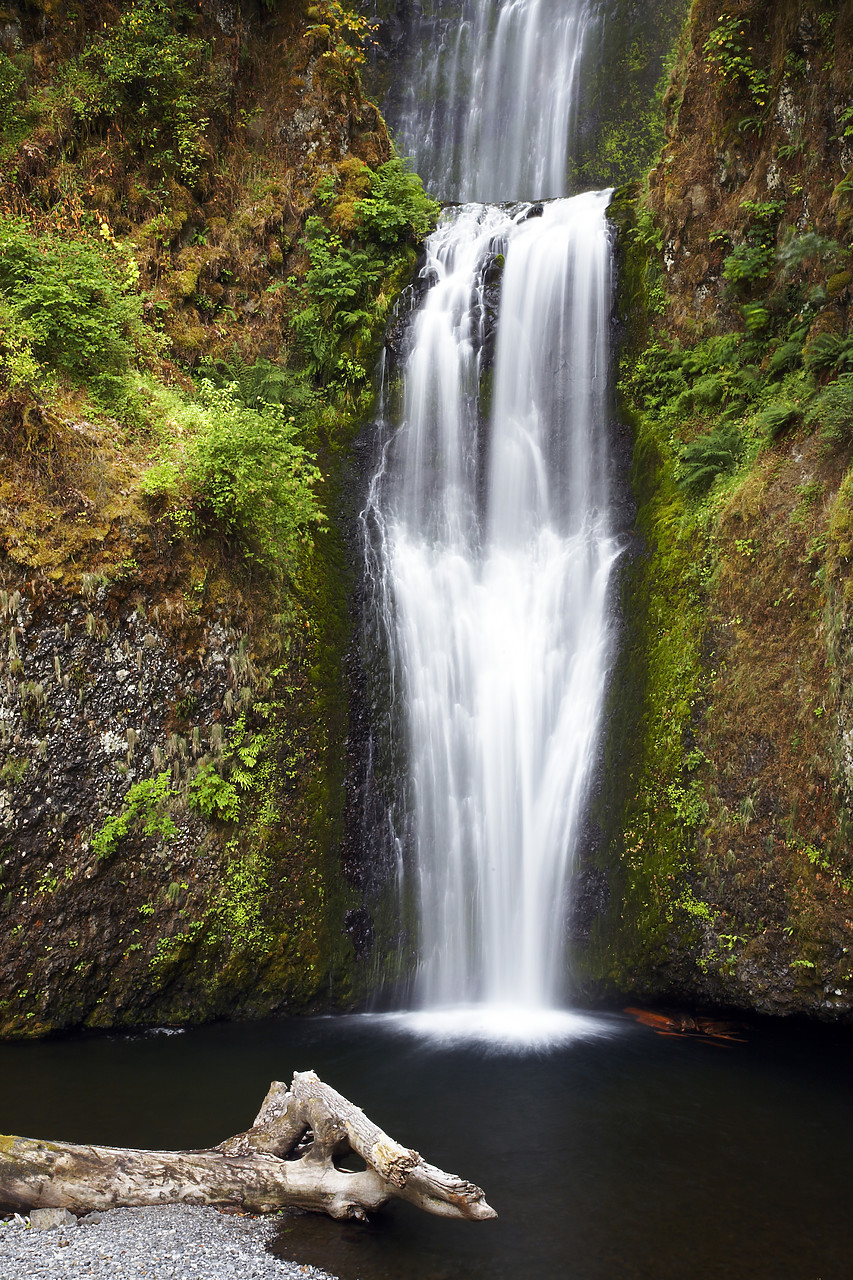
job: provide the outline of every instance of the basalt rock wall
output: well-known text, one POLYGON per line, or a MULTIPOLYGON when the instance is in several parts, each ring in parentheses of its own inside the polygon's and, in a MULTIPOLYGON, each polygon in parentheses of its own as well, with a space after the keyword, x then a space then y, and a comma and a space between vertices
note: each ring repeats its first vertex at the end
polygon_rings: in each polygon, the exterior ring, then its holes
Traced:
POLYGON ((624 561, 623 602, 627 631, 613 682, 608 731, 609 780, 595 806, 598 850, 586 875, 604 909, 578 962, 592 990, 847 1020, 853 1006, 853 862, 850 847, 850 470, 853 417, 850 328, 853 9, 849 3, 694 2, 666 98, 667 142, 646 183, 618 191, 611 210, 620 245, 621 407, 635 434, 634 482, 639 518, 624 561))

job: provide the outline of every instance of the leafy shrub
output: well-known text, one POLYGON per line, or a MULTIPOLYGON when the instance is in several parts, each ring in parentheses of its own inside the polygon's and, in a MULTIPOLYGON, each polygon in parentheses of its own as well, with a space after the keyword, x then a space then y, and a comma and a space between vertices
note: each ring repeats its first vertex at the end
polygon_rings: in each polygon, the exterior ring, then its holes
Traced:
POLYGON ((853 440, 853 374, 845 374, 821 390, 811 401, 805 415, 806 425, 813 429, 820 428, 822 437, 829 442, 848 442, 853 440))
POLYGON ((46 389, 49 380, 45 370, 35 358, 29 343, 23 335, 14 331, 14 325, 8 323, 8 317, 0 314, 0 368, 6 383, 11 390, 22 389, 35 392, 46 389))
POLYGON ((736 247, 724 261, 722 274, 734 291, 744 291, 769 277, 774 264, 774 252, 770 246, 763 244, 751 244, 747 243, 736 247))
POLYGON ((171 794, 171 773, 165 770, 155 778, 143 780, 131 786, 127 792, 121 812, 108 818, 103 827, 92 837, 92 848, 99 859, 107 859, 115 853, 123 839, 141 822, 143 835, 157 836, 165 840, 171 839, 179 830, 165 809, 171 794))
POLYGON ((681 468, 680 485, 689 492, 697 496, 706 492, 718 475, 730 472, 737 464, 743 452, 744 443, 740 431, 735 424, 719 426, 709 433, 699 436, 683 449, 680 456, 681 468))
POLYGON ((645 248, 662 251, 664 242, 663 231, 656 221, 654 215, 650 209, 642 205, 638 207, 635 225, 627 233, 628 240, 645 248))
POLYGON ((395 245, 407 239, 417 242, 424 238, 434 227, 441 207, 424 192, 421 180, 411 169, 408 161, 395 156, 370 175, 370 195, 356 203, 355 209, 365 236, 383 245, 395 245))
POLYGON ((753 302, 742 306, 741 311, 745 326, 748 332, 754 335, 762 334, 770 325, 770 312, 766 306, 758 302, 753 302))
POLYGON ((205 152, 204 137, 210 121, 205 113, 214 101, 210 85, 208 44, 176 30, 172 6, 164 0, 136 0, 113 25, 83 53, 66 83, 65 95, 79 123, 121 118, 127 136, 161 169, 175 172, 188 182, 196 178, 205 152))
POLYGON ((6 128, 18 111, 20 104, 20 94, 25 78, 24 73, 4 52, 0 51, 0 128, 6 128))
POLYGON ((142 481, 143 492, 153 497, 161 496, 177 504, 174 513, 178 526, 196 532, 212 531, 236 542, 247 557, 279 575, 293 570, 301 546, 309 542, 313 531, 326 524, 313 487, 322 479, 308 450, 296 441, 298 425, 281 405, 263 404, 258 410, 245 407, 231 387, 217 388, 208 385, 201 387, 198 400, 179 406, 174 416, 188 438, 182 450, 178 447, 148 470, 142 481))
POLYGON ((38 360, 71 376, 90 381, 98 373, 126 371, 134 354, 134 339, 142 340, 142 302, 134 292, 136 264, 88 239, 64 239, 55 235, 37 235, 20 219, 0 219, 0 292, 21 332, 38 360))
MULTIPOLYGON (((365 46, 375 27, 369 20, 337 0, 322 0, 308 11, 310 16, 321 20, 306 29, 306 35, 316 37, 329 45, 318 61, 324 74, 345 89, 356 69, 366 60, 365 46)), ((263 0, 267 8, 274 8, 277 0, 263 0)))
POLYGON ((799 406, 789 402, 778 402, 769 406, 756 415, 754 422, 754 426, 771 438, 774 438, 797 423, 802 419, 802 411, 799 406))
POLYGON ((770 82, 768 73, 756 67, 753 59, 751 37, 746 33, 744 17, 722 13, 705 44, 704 52, 723 83, 734 87, 744 81, 756 106, 763 111, 770 101, 770 82))
POLYGON ((347 389, 366 379, 367 372, 362 358, 384 320, 391 297, 381 287, 414 245, 434 227, 440 207, 424 193, 421 181, 401 158, 394 158, 373 171, 361 164, 339 166, 339 176, 345 184, 339 194, 331 174, 318 185, 318 198, 329 210, 329 218, 336 231, 317 215, 306 219, 304 244, 311 262, 303 290, 304 305, 293 321, 308 373, 347 389), (353 192, 366 193, 355 199, 353 192))

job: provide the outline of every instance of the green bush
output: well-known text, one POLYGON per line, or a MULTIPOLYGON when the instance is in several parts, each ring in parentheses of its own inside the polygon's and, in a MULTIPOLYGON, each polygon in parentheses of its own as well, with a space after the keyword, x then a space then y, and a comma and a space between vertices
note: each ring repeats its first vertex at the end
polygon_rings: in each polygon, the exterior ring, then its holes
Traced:
POLYGON ((719 475, 727 473, 734 469, 743 453, 744 443, 740 430, 735 424, 719 426, 709 433, 699 436, 683 449, 680 456, 681 468, 679 485, 696 497, 705 493, 719 475))
POLYGON ((10 320, 9 309, 3 306, 0 310, 0 367, 5 381, 10 389, 25 389, 32 393, 38 393, 47 390, 50 386, 51 380, 43 366, 35 359, 29 342, 16 328, 14 320, 10 320))
POLYGON ((819 428, 824 439, 832 443, 842 442, 847 443, 853 440, 853 374, 845 374, 821 390, 811 401, 805 415, 806 425, 812 429, 819 428))
POLYGON ((740 82, 745 84, 755 105, 763 112, 770 102, 770 79, 768 73, 756 66, 752 56, 753 48, 752 38, 745 29, 746 19, 740 15, 729 15, 722 13, 705 44, 704 52, 723 83, 735 88, 740 82))
POLYGON ((191 181, 196 178, 205 153, 204 138, 209 122, 207 113, 218 99, 211 86, 209 45, 203 41, 177 31, 173 6, 163 0, 137 0, 90 46, 70 69, 64 84, 64 96, 80 124, 120 118, 127 138, 156 166, 191 181))
POLYGON ((98 374, 125 372, 135 355, 135 342, 144 340, 141 299, 135 294, 135 262, 89 239, 64 239, 54 234, 37 234, 20 219, 0 219, 0 293, 22 337, 27 340, 36 358, 47 366, 88 382, 98 374))
POLYGON ((754 335, 760 335, 771 326, 771 316, 769 310, 762 302, 752 302, 741 306, 741 314, 747 331, 754 335))
POLYGON ((771 273, 774 262, 774 252, 770 246, 763 244, 751 244, 747 243, 736 247, 724 261, 722 274, 734 292, 742 292, 767 279, 771 273))
POLYGON ((164 497, 173 504, 176 525, 196 533, 213 532, 236 543, 248 558, 279 576, 293 570, 301 547, 310 542, 312 533, 326 525, 314 488, 322 478, 309 451, 295 439, 300 428, 283 406, 266 404, 257 409, 246 408, 231 387, 202 386, 197 400, 180 405, 173 414, 186 438, 186 444, 173 446, 169 454, 150 468, 142 482, 143 492, 152 497, 164 497))
MULTIPOLYGON (((363 358, 385 320, 390 298, 382 287, 417 242, 434 228, 440 206, 425 194, 420 180, 401 158, 394 158, 373 171, 363 167, 370 193, 352 203, 352 220, 346 236, 335 232, 317 215, 306 219, 304 244, 311 262, 303 290, 304 304, 293 320, 308 373, 347 390, 364 381, 368 373, 363 358)), ((336 210, 335 181, 329 176, 318 186, 318 197, 334 218, 336 210)))
POLYGON ((23 71, 4 53, 0 50, 0 128, 6 128, 17 114, 21 104, 21 91, 25 78, 23 71))
POLYGON ((143 835, 151 837, 156 836, 165 840, 171 839, 179 830, 166 810, 171 794, 171 773, 165 770, 155 778, 143 780, 131 786, 126 794, 121 812, 108 818, 102 828, 92 836, 92 848, 99 859, 106 859, 113 855, 124 838, 141 823, 143 835))
POLYGON ((370 174, 370 194, 355 204, 355 211, 366 237, 382 245, 396 245, 407 239, 418 242, 432 231, 441 207, 424 192, 420 177, 411 171, 408 161, 396 156, 370 174))
POLYGON ((802 420, 802 411, 800 407, 789 402, 778 402, 767 407, 757 414, 754 420, 754 426, 770 438, 774 438, 802 420))

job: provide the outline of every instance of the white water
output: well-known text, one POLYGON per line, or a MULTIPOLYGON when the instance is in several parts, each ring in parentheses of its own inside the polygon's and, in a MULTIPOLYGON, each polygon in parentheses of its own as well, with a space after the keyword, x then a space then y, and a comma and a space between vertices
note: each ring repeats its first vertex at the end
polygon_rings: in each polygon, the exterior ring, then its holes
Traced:
POLYGON ((590 0, 428 0, 422 5, 410 5, 407 38, 413 61, 405 67, 394 123, 399 150, 410 158, 430 189, 446 200, 504 201, 522 198, 543 199, 565 193, 567 163, 575 130, 579 80, 584 52, 598 17, 598 6, 590 0))
MULTIPOLYGON (((606 607, 609 575, 618 550, 608 521, 607 426, 611 257, 604 192, 511 208, 477 203, 448 211, 428 244, 424 277, 432 283, 413 321, 398 425, 387 441, 364 516, 378 534, 370 567, 391 655, 395 689, 406 723, 412 857, 400 861, 403 896, 416 897, 419 960, 415 982, 416 1005, 432 1018, 440 1011, 463 1010, 438 1024, 491 1038, 499 1034, 534 1043, 571 1034, 565 1014, 565 941, 572 869, 596 748, 610 644, 606 607), (500 296, 496 345, 489 329, 500 296), (491 407, 485 411, 483 388, 491 380, 491 407)), ((478 93, 454 137, 459 146, 447 162, 459 176, 462 190, 534 197, 563 190, 570 115, 576 106, 576 73, 592 7, 581 0, 477 0, 457 35, 478 93)), ((457 78, 464 60, 460 53, 451 64, 457 78)), ((424 84, 414 86, 417 99, 430 95, 424 84)))

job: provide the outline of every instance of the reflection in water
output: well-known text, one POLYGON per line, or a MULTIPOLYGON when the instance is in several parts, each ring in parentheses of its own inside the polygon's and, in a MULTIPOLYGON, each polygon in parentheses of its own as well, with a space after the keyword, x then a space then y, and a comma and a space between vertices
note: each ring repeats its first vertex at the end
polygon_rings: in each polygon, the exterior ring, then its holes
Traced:
POLYGON ((399 1140, 422 1151, 432 1162, 479 1182, 500 1214, 498 1221, 472 1225, 433 1218, 402 1205, 379 1216, 368 1231, 310 1216, 285 1221, 281 1248, 351 1280, 821 1280, 849 1277, 849 1136, 853 1130, 853 1031, 818 1027, 755 1025, 744 1030, 744 1044, 661 1037, 626 1017, 593 1015, 604 1035, 582 1036, 551 1052, 508 1056, 421 1040, 370 1019, 352 1018, 210 1026, 167 1038, 79 1037, 28 1044, 0 1044, 0 1131, 87 1141, 169 1147, 207 1145, 249 1125, 271 1079, 312 1067, 399 1140))

